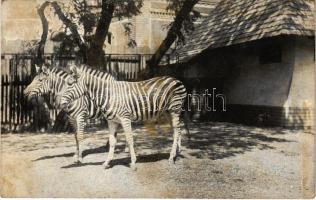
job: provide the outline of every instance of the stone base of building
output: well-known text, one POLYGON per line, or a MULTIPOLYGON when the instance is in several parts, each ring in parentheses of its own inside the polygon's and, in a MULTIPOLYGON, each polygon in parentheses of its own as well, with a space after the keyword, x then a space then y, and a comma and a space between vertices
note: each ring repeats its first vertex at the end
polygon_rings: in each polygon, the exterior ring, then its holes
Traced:
POLYGON ((314 108, 306 108, 292 107, 288 108, 280 107, 269 106, 247 105, 235 105, 227 105, 226 111, 207 112, 203 112, 191 114, 191 118, 195 119, 220 121, 224 121, 256 126, 273 126, 298 129, 313 130, 314 126, 314 108))

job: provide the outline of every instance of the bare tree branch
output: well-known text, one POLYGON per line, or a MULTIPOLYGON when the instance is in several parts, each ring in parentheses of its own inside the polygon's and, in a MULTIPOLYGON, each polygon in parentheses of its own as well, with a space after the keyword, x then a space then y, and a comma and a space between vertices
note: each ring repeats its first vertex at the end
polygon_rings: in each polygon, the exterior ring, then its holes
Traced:
POLYGON ((94 39, 94 43, 97 44, 104 44, 106 36, 107 36, 109 28, 113 15, 115 6, 112 0, 109 4, 106 0, 103 0, 102 3, 102 9, 100 18, 97 25, 95 34, 94 39))
POLYGON ((44 60, 44 50, 47 38, 48 32, 48 22, 45 16, 44 12, 46 8, 50 3, 51 2, 46 1, 38 8, 37 12, 41 20, 42 26, 42 33, 40 41, 38 42, 37 57, 37 61, 36 61, 39 66, 40 66, 43 64, 44 60))
POLYGON ((103 45, 108 34, 110 24, 113 17, 113 15, 115 8, 114 1, 110 0, 110 2, 105 1, 107 0, 102 0, 102 6, 101 15, 97 24, 95 33, 91 39, 89 51, 87 53, 87 64, 92 66, 103 65, 104 65, 105 59, 104 54, 103 45))
MULTIPOLYGON (((140 9, 142 5, 143 0, 102 0, 101 12, 97 14, 90 11, 93 11, 87 7, 86 1, 73 0, 74 2, 74 9, 75 13, 69 12, 69 15, 65 12, 57 1, 51 1, 47 0, 41 7, 46 7, 47 5, 51 5, 56 14, 65 26, 67 30, 70 30, 71 34, 69 35, 60 33, 55 35, 54 39, 62 41, 61 47, 64 46, 71 52, 76 52, 82 55, 84 64, 85 63, 92 66, 103 65, 105 61, 103 46, 106 38, 108 35, 110 25, 114 15, 118 15, 120 18, 125 17, 129 18, 140 13, 140 9), (84 34, 80 36, 80 28, 82 24, 84 29, 84 34), (73 20, 72 16, 78 17, 73 20), (79 47, 79 52, 78 52, 77 47, 79 47), (93 30, 95 30, 93 35, 93 30)), ((42 19, 43 31, 41 42, 41 52, 44 52, 44 47, 48 33, 48 23, 44 15, 44 10, 43 8, 39 14, 42 19)), ((62 50, 61 52, 66 53, 62 50)))
POLYGON ((75 41, 79 47, 81 52, 84 55, 82 56, 86 56, 87 45, 85 43, 83 39, 79 33, 78 30, 77 25, 74 23, 69 19, 66 16, 62 11, 61 7, 59 6, 57 2, 51 2, 51 4, 60 20, 62 21, 67 28, 69 28, 69 29, 73 35, 75 39, 75 41))
POLYGON ((151 58, 148 64, 149 64, 149 68, 150 72, 149 71, 149 76, 153 76, 154 72, 153 71, 155 67, 157 67, 163 57, 167 51, 171 46, 176 39, 178 35, 180 35, 182 27, 184 22, 188 17, 193 9, 194 5, 200 0, 185 0, 181 8, 176 14, 176 15, 175 19, 170 28, 168 31, 166 38, 164 39, 159 47, 151 58))

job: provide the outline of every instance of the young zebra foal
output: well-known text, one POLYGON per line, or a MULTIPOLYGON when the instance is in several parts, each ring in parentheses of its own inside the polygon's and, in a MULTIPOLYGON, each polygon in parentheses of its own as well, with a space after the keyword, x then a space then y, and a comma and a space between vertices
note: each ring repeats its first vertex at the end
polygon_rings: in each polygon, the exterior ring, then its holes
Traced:
POLYGON ((158 117, 165 111, 170 113, 174 132, 172 149, 170 153, 169 162, 174 163, 177 154, 180 147, 180 116, 182 105, 186 96, 186 89, 180 81, 168 76, 154 78, 139 82, 134 82, 118 81, 109 75, 82 65, 77 68, 72 66, 73 80, 69 79, 68 88, 62 93, 61 102, 62 106, 66 106, 71 102, 85 95, 86 95, 94 101, 109 122, 109 130, 110 134, 109 138, 110 144, 110 148, 108 156, 103 167, 108 168, 111 160, 113 159, 116 142, 115 132, 119 124, 121 124, 125 133, 131 156, 131 167, 135 170, 136 156, 134 150, 134 143, 132 135, 132 131, 131 122, 140 121, 146 121, 158 117))

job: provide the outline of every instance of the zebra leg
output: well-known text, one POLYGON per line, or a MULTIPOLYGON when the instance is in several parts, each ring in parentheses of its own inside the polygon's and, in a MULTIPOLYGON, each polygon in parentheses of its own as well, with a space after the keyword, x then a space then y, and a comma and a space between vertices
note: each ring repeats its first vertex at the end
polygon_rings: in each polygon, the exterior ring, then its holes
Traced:
POLYGON ((132 132, 131 121, 127 119, 126 120, 122 120, 122 124, 123 128, 126 138, 127 144, 128 142, 131 158, 131 165, 130 165, 133 170, 136 170, 136 155, 134 149, 133 133, 132 132))
POLYGON ((117 141, 116 137, 116 133, 118 125, 118 123, 112 121, 108 121, 109 131, 109 142, 110 146, 108 156, 106 160, 103 165, 104 168, 106 169, 110 167, 110 165, 109 165, 114 156, 114 152, 116 143, 117 141))
MULTIPOLYGON (((126 153, 129 152, 129 149, 127 141, 125 141, 125 149, 124 150, 126 153)), ((109 150, 110 143, 109 145, 109 140, 108 140, 106 145, 105 145, 109 150)), ((115 138, 117 136, 117 132, 115 130, 115 138)), ((109 123, 109 122, 108 121, 108 123, 109 123)))
POLYGON ((174 164, 176 156, 177 156, 177 151, 179 150, 181 143, 181 138, 180 123, 179 114, 175 113, 171 113, 172 122, 173 132, 174 130, 173 138, 173 142, 172 149, 170 153, 169 162, 170 164, 174 164))
POLYGON ((155 123, 155 128, 158 132, 158 134, 162 134, 160 123, 161 121, 161 116, 158 116, 154 123, 155 123))
POLYGON ((76 147, 76 152, 74 153, 73 160, 74 163, 80 163, 82 160, 79 159, 80 156, 78 155, 80 154, 79 151, 79 143, 77 135, 77 133, 73 134, 75 135, 76 147))
POLYGON ((77 117, 76 122, 76 131, 75 135, 76 143, 76 152, 74 156, 74 162, 77 163, 81 163, 82 161, 82 157, 83 147, 84 145, 82 143, 84 142, 82 142, 84 138, 84 132, 85 122, 83 117, 77 117), (81 145, 80 146, 80 141, 81 143, 81 145))
MULTIPOLYGON (((176 150, 177 153, 175 154, 179 155, 181 152, 181 136, 182 138, 181 134, 181 133, 180 133, 178 138, 177 151, 176 150)), ((179 130, 180 132, 181 132, 181 130, 179 130)))
POLYGON ((125 137, 125 147, 124 152, 126 153, 130 152, 129 145, 127 139, 126 138, 128 137, 125 137))
MULTIPOLYGON (((180 154, 181 150, 181 133, 180 133, 178 138, 177 143, 176 153, 179 154, 180 154)), ((173 117, 172 119, 172 114, 170 113, 167 114, 169 115, 165 115, 167 119, 167 120, 169 123, 172 129, 173 127, 174 129, 173 120, 172 122, 173 117)), ((180 126, 180 120, 179 122, 179 128, 180 126)), ((180 132, 180 127, 179 130, 180 132)))
POLYGON ((168 112, 162 112, 161 115, 158 116, 156 121, 155 122, 155 128, 158 129, 158 133, 161 134, 164 132, 161 130, 161 122, 165 122, 163 121, 166 120, 169 122, 170 118, 169 116, 170 116, 168 112))
POLYGON ((74 131, 74 135, 76 144, 76 150, 73 157, 73 161, 74 163, 78 163, 80 162, 79 159, 79 143, 77 134, 78 130, 77 125, 77 121, 74 119, 69 117, 68 120, 69 118, 69 123, 74 130, 72 131, 74 131))

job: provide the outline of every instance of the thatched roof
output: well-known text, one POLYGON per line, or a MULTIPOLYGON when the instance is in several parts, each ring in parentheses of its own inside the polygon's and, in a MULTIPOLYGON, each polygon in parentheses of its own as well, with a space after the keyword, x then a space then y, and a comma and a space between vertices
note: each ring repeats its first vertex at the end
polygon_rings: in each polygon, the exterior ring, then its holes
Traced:
POLYGON ((268 37, 283 35, 314 36, 314 0, 234 0, 222 0, 217 4, 216 8, 212 10, 209 16, 199 25, 195 29, 186 39, 186 44, 178 48, 172 57, 177 56, 180 62, 185 62, 206 49, 212 49, 256 40, 268 37))
POLYGON ((217 4, 219 0, 199 0, 198 4, 205 5, 213 5, 217 4))

